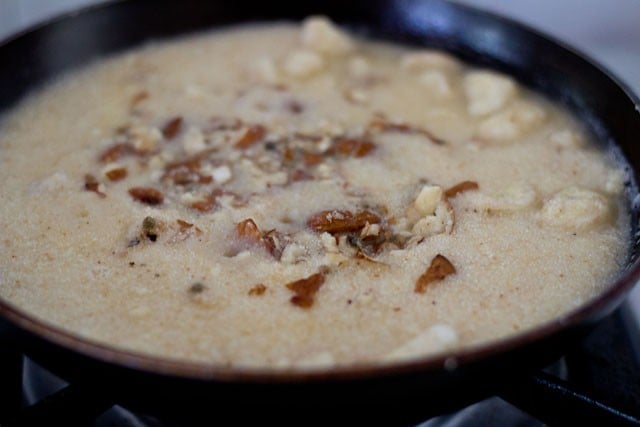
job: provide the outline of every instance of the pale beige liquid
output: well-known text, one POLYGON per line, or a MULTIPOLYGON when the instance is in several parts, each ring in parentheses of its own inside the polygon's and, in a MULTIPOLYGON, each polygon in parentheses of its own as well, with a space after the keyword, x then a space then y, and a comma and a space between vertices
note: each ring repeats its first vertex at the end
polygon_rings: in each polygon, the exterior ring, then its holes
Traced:
POLYGON ((284 25, 235 29, 149 47, 102 62, 64 78, 31 97, 3 120, 0 136, 0 297, 39 318, 89 339, 149 355, 233 366, 303 367, 394 360, 466 347, 511 335, 560 317, 597 295, 612 281, 625 258, 627 228, 621 206, 623 175, 606 155, 587 143, 580 127, 562 110, 516 86, 472 81, 473 70, 437 55, 407 57, 408 48, 337 38, 322 39, 322 30, 284 25), (333 209, 357 211, 369 208, 384 218, 384 229, 408 242, 400 247, 387 246, 369 260, 356 257, 352 245, 308 228, 307 219, 319 212, 333 209), (238 244, 234 226, 251 217, 262 231, 274 229, 287 237, 282 256, 274 257, 259 245, 238 244), (167 163, 200 154, 208 149, 200 174, 213 177, 210 182, 181 185, 162 179, 167 163), (430 210, 414 203, 425 183, 445 189, 468 179, 480 187, 448 199, 452 211, 430 210), (290 161, 310 176, 295 182, 282 157, 282 144, 298 144, 326 154, 319 165, 305 166, 299 158, 290 161), (287 284, 321 271, 326 279, 308 309, 292 303, 287 284), (376 149, 362 157, 330 155, 332 142, 341 137, 366 134, 376 149), (446 256, 457 272, 427 286, 424 293, 415 292, 415 284, 437 253, 446 256), (369 124, 383 113, 386 123, 410 124, 446 142, 440 146, 423 134, 403 131, 369 131, 369 124), (98 157, 120 139, 129 137, 144 154, 128 154, 109 164, 98 157), (134 186, 153 187, 163 192, 164 201, 156 207, 134 200, 127 192, 134 186), (245 150, 233 146, 246 131, 246 123, 265 126, 265 136, 245 150), (240 195, 218 197, 216 207, 205 213, 190 206, 218 187, 240 195), (143 218, 152 217, 161 225, 156 242, 140 237, 143 218), (184 119, 177 136, 167 139, 158 131, 176 115, 184 119), (109 181, 104 172, 125 166, 129 175, 121 181, 109 181), (86 173, 95 176, 105 197, 84 188, 86 173), (220 123, 239 117, 243 126, 220 131, 220 123), (266 288, 262 295, 248 294, 259 283, 266 288), (127 136, 117 136, 116 129, 129 125, 127 136), (438 228, 442 218, 450 225, 438 228))

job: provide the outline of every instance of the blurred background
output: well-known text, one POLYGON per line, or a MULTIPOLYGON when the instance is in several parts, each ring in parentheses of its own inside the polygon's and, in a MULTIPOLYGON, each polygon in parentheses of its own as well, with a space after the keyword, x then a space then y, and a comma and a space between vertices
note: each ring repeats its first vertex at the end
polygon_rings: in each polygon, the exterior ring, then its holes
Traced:
MULTIPOLYGON (((475 0, 457 0, 455 1, 488 10, 514 19, 552 36, 585 53, 609 69, 640 97, 640 0, 475 0)), ((57 15, 71 11, 79 7, 105 2, 103 0, 0 0, 0 41, 19 30, 57 15)), ((640 285, 631 294, 632 303, 635 307, 640 323, 640 285)))

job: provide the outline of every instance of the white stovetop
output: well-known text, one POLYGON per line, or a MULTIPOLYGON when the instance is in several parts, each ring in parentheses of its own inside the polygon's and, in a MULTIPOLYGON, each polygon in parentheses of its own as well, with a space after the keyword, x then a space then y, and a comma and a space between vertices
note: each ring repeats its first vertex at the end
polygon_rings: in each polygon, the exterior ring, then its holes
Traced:
MULTIPOLYGON (((640 0, 509 0, 457 0, 458 2, 476 6, 516 19, 566 42, 584 52, 611 70, 640 97, 640 0)), ((105 0, 0 0, 0 40, 19 29, 55 15, 84 5, 100 3, 105 0)), ((630 301, 640 323, 640 286, 636 286, 630 297, 630 301)))

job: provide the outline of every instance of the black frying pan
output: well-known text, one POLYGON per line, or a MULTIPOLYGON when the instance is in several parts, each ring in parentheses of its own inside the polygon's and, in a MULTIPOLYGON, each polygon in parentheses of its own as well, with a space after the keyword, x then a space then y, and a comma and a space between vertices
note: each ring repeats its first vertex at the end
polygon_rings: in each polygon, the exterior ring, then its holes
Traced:
MULTIPOLYGON (((625 272, 602 295, 578 310, 554 322, 500 342, 439 357, 381 367, 359 366, 314 373, 249 372, 209 365, 168 361, 118 350, 74 336, 36 320, 0 299, 0 321, 11 331, 12 345, 73 384, 59 402, 58 413, 64 415, 65 400, 80 402, 88 412, 113 401, 143 412, 196 419, 205 416, 214 421, 230 412, 238 419, 274 419, 301 424, 315 424, 327 420, 350 420, 396 423, 416 421, 467 405, 486 396, 508 393, 522 379, 546 387, 564 387, 557 381, 534 372, 558 358, 575 341, 618 306, 640 275, 638 256, 639 242, 633 242, 625 272), (86 388, 93 391, 89 401, 83 392, 86 388)), ((637 233, 637 206, 630 202, 637 192, 635 184, 640 166, 640 116, 634 96, 605 71, 559 43, 510 21, 462 6, 436 0, 379 0, 274 2, 239 0, 229 3, 201 0, 176 1, 138 0, 97 7, 53 21, 0 44, 0 112, 14 105, 21 97, 50 78, 101 57, 143 43, 201 29, 247 21, 297 19, 320 12, 355 30, 373 37, 445 49, 471 63, 507 72, 523 83, 563 103, 584 120, 593 136, 605 146, 615 146, 635 173, 627 186, 633 233, 637 233)), ((608 408, 587 412, 568 394, 567 409, 578 408, 572 416, 592 421, 634 423, 633 419, 608 408)))

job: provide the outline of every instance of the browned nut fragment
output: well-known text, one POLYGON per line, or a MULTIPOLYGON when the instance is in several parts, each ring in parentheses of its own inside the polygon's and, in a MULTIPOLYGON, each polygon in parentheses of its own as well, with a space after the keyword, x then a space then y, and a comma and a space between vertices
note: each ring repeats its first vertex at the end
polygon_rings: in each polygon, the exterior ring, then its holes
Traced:
POLYGON ((102 198, 106 197, 106 194, 99 190, 99 183, 93 175, 88 174, 86 175, 85 176, 85 182, 84 186, 85 190, 89 191, 94 192, 99 196, 102 198))
POLYGON ((134 187, 129 189, 129 193, 133 199, 141 203, 151 205, 158 205, 163 203, 164 199, 164 195, 159 191, 153 188, 147 187, 134 187))
POLYGON ((289 178, 290 181, 295 182, 303 181, 308 180, 312 178, 312 175, 301 169, 295 169, 290 173, 289 178))
POLYGON ((447 258, 440 254, 439 254, 434 257, 426 271, 418 279, 415 286, 415 293, 424 293, 427 286, 431 283, 440 281, 449 275, 457 273, 453 265, 447 258))
POLYGON ((133 153, 134 149, 132 145, 127 143, 119 143, 111 146, 101 153, 99 159, 101 162, 108 163, 114 162, 125 156, 133 153))
POLYGON ((256 143, 261 141, 264 137, 266 133, 266 128, 261 125, 251 125, 245 132, 236 142, 234 146, 240 149, 245 149, 256 143))
POLYGON ((415 126, 405 123, 390 122, 380 117, 375 117, 369 124, 369 129, 380 132, 391 132, 413 134, 421 135, 426 137, 435 144, 440 145, 446 144, 446 141, 442 140, 426 129, 415 126))
POLYGON ((193 227, 193 224, 188 222, 181 219, 177 219, 176 221, 182 231, 183 230, 189 229, 193 227))
POLYGON ((355 214, 350 211, 330 210, 326 210, 318 213, 309 218, 307 222, 308 226, 315 231, 322 232, 327 232, 332 234, 358 231, 365 227, 366 223, 375 224, 382 222, 380 218, 372 212, 366 210, 357 212, 355 214))
POLYGON ((148 216, 144 218, 142 225, 143 236, 153 242, 157 240, 159 232, 159 226, 158 221, 152 217, 148 216))
POLYGON ((208 195, 202 200, 191 203, 191 208, 195 209, 201 212, 209 212, 217 206, 217 201, 214 195, 208 195))
POLYGON ((451 187, 445 191, 444 195, 448 198, 452 198, 456 196, 460 193, 466 191, 477 190, 479 187, 478 183, 474 181, 463 181, 451 187))
POLYGON ((235 232, 237 237, 241 240, 251 243, 258 243, 262 238, 262 234, 257 225, 251 218, 249 218, 242 221, 236 225, 235 232))
POLYGON ((195 295, 200 294, 206 290, 207 286, 200 282, 196 282, 191 285, 188 290, 190 294, 195 295))
POLYGON ((338 138, 333 141, 333 146, 329 149, 330 154, 335 154, 359 158, 364 157, 372 152, 377 147, 374 143, 370 141, 362 139, 345 137, 343 138, 338 138))
POLYGON ((294 305, 306 309, 310 308, 313 304, 315 295, 323 284, 325 280, 323 273, 316 273, 310 276, 287 284, 287 288, 295 293, 295 295, 291 297, 290 302, 294 305))
POLYGON ((128 173, 126 168, 115 168, 117 169, 112 169, 106 172, 105 174, 110 181, 119 181, 125 178, 126 178, 128 173))
POLYGON ((238 239, 243 243, 247 243, 253 245, 258 245, 262 247, 271 255, 276 259, 280 259, 284 246, 283 236, 275 230, 271 230, 263 233, 252 219, 248 218, 236 225, 235 233, 238 239))
POLYGON ((254 286, 248 291, 248 295, 253 296, 260 296, 264 294, 267 288, 264 284, 261 283, 254 286))
POLYGON ((147 90, 142 90, 138 92, 131 98, 130 103, 130 108, 134 108, 140 103, 148 98, 149 98, 149 94, 147 90))
POLYGON ((321 154, 311 153, 305 152, 303 155, 303 162, 306 166, 310 167, 311 166, 315 166, 323 162, 325 157, 321 154))
POLYGON ((162 128, 162 133, 165 139, 171 139, 175 138, 182 129, 183 121, 182 117, 178 116, 168 121, 162 128))

